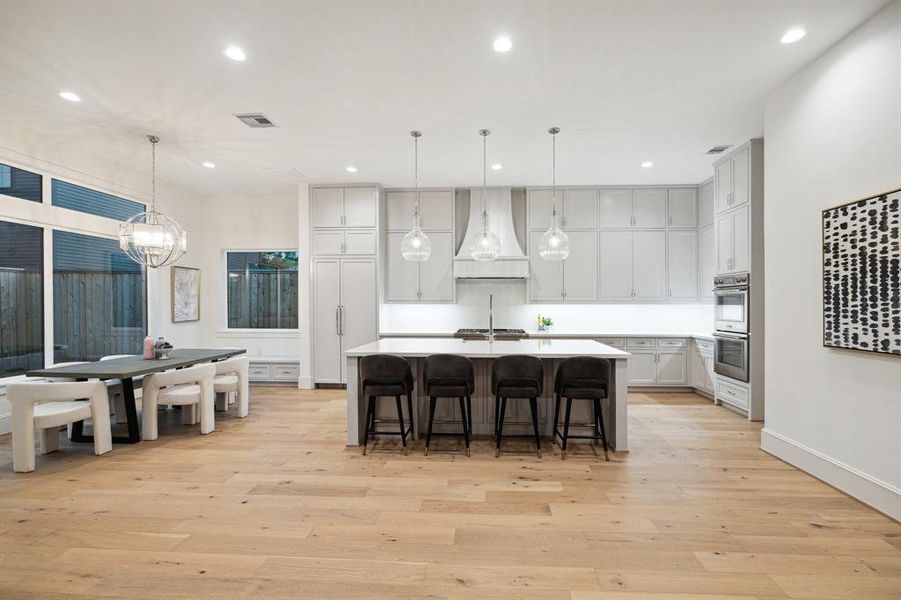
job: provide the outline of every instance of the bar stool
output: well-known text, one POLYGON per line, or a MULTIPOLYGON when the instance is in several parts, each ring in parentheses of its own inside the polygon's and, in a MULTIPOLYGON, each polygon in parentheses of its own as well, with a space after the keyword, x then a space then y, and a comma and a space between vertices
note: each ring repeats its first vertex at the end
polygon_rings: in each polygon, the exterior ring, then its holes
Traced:
POLYGON ((428 456, 430 449, 430 441, 433 434, 433 423, 438 398, 458 398, 463 429, 462 434, 454 433, 442 433, 434 435, 458 436, 463 435, 466 455, 470 457, 470 444, 472 429, 471 395, 474 391, 474 368, 470 359, 464 356, 445 354, 436 354, 426 358, 423 371, 425 394, 430 398, 429 411, 429 419, 424 454, 428 456))
MULTIPOLYGON (((492 391, 495 397, 495 416, 496 458, 500 455, 507 399, 529 399, 534 438, 539 459, 542 455, 538 419, 538 398, 544 391, 544 371, 542 361, 534 356, 522 355, 505 355, 497 358, 494 362, 492 372, 492 391)), ((530 437, 528 434, 507 437, 530 437)))
POLYGON ((403 454, 407 455, 407 435, 413 435, 414 429, 412 395, 414 380, 411 367, 405 359, 391 355, 367 355, 360 360, 360 373, 362 384, 362 393, 368 400, 362 448, 362 454, 366 455, 370 435, 398 435, 402 438, 403 454), (395 396, 399 428, 397 432, 387 431, 375 431, 376 398, 395 396), (402 394, 407 396, 410 427, 405 428, 401 399, 402 394))
POLYGON ((558 367, 555 378, 554 441, 559 436, 562 441, 562 449, 561 460, 565 460, 567 452, 568 438, 600 440, 603 444, 605 460, 609 461, 606 436, 601 405, 601 400, 607 399, 610 365, 608 359, 586 356, 576 356, 564 360, 558 367), (572 400, 591 400, 594 422, 586 425, 576 425, 582 427, 592 427, 593 431, 591 435, 569 435, 572 400), (559 413, 561 398, 567 400, 563 433, 558 430, 559 413))

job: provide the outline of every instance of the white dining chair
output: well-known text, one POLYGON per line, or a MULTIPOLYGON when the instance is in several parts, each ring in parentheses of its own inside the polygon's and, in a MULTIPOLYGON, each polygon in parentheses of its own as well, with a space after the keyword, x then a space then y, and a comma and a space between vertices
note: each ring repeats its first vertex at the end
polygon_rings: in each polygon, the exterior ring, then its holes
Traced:
POLYGON ((142 411, 142 440, 152 441, 158 439, 158 405, 182 406, 182 424, 193 425, 197 420, 195 409, 199 411, 201 435, 211 433, 215 428, 215 396, 213 390, 213 381, 215 374, 215 366, 208 363, 187 368, 149 374, 144 377, 143 384, 142 411))
POLYGON ((13 458, 14 472, 30 472, 35 470, 35 430, 40 430, 41 453, 45 454, 59 450, 60 426, 91 418, 93 423, 94 453, 101 456, 112 449, 111 429, 107 389, 104 383, 96 380, 83 382, 52 382, 42 381, 11 383, 7 387, 7 397, 11 407, 13 458))
POLYGON ((230 397, 235 394, 238 407, 238 416, 242 418, 247 417, 249 410, 249 382, 248 378, 249 362, 247 356, 238 356, 213 363, 216 369, 216 374, 213 381, 214 389, 220 410, 227 410, 231 402, 230 397))
MULTIPOLYGON (((122 424, 127 422, 124 401, 124 396, 122 390, 122 383, 120 379, 111 379, 106 381, 113 406, 114 420, 115 424, 122 424)), ((136 401, 142 398, 142 382, 143 376, 133 377, 134 390, 134 394, 136 401)), ((117 354, 101 357, 99 361, 104 361, 125 358, 130 358, 136 356, 131 354, 117 354)))

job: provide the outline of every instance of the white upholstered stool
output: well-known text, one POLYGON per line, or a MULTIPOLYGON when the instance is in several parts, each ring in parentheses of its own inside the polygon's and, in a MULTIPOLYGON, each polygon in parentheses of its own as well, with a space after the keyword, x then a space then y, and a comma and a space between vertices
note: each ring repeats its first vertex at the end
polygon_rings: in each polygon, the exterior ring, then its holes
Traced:
POLYGON ((36 381, 12 383, 7 386, 7 396, 11 406, 13 447, 13 464, 15 472, 29 472, 35 469, 34 440, 35 430, 40 430, 41 454, 59 450, 59 427, 86 419, 93 420, 94 449, 97 456, 112 450, 109 404, 106 385, 99 381, 75 382, 56 382, 36 381))
POLYGON ((158 420, 157 409, 159 405, 169 405, 182 406, 182 422, 187 425, 196 424, 195 406, 199 411, 201 434, 211 433, 215 428, 213 380, 216 367, 212 364, 203 364, 187 368, 146 375, 143 381, 142 416, 142 440, 156 440, 158 436, 158 420))
POLYGON ((221 361, 213 363, 216 369, 216 373, 213 383, 218 405, 220 410, 227 410, 232 401, 228 398, 233 394, 237 397, 238 411, 238 416, 242 418, 247 416, 249 411, 249 382, 248 378, 249 362, 247 356, 238 356, 221 361))

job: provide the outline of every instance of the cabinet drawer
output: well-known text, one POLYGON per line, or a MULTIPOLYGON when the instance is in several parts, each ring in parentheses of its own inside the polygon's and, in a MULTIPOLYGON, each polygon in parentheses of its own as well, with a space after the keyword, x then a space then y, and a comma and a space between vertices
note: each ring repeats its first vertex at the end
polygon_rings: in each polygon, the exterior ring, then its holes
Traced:
POLYGON ((626 341, 626 348, 635 348, 639 349, 646 348, 656 348, 656 338, 628 338, 626 341))
POLYGON ((271 365, 267 364, 250 364, 248 372, 249 381, 267 381, 271 379, 272 372, 271 369, 271 365))
POLYGON ((713 353, 713 342, 705 340, 695 340, 697 347, 699 353, 703 356, 712 357, 713 353))
POLYGON ((298 379, 299 375, 299 366, 291 364, 275 364, 271 366, 272 370, 272 379, 277 381, 294 380, 298 379))
POLYGON ((596 338, 597 342, 610 346, 617 349, 625 349, 625 342, 623 338, 596 338))
POLYGON ((687 340, 684 338, 659 338, 657 341, 657 348, 683 348, 687 347, 687 340))
POLYGON ((721 401, 747 411, 749 404, 749 390, 722 380, 718 378, 717 385, 717 391, 716 396, 721 401))

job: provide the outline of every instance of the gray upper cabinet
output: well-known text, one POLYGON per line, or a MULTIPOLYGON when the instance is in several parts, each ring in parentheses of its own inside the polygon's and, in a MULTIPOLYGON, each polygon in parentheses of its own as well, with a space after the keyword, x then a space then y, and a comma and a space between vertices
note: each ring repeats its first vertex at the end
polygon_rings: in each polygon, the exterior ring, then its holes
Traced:
POLYGON ((698 197, 698 190, 694 187, 688 187, 684 188, 671 188, 667 190, 668 197, 667 201, 668 205, 667 225, 670 227, 695 229, 698 225, 697 213, 698 197))
POLYGON ((667 224, 667 190, 663 188, 640 188, 633 191, 633 226, 639 228, 664 228, 667 224))
MULTIPOLYGON (((454 208, 455 198, 453 189, 422 189, 420 193, 420 221, 422 230, 445 231, 450 231, 454 229, 454 208)), ((407 231, 412 227, 415 198, 415 190, 388 190, 386 194, 386 227, 388 231, 407 231)))
POLYGON ((632 226, 632 199, 633 193, 631 189, 621 189, 615 188, 609 189, 601 188, 599 194, 599 227, 604 228, 628 228, 632 226))
MULTIPOLYGON (((590 230, 597 228, 598 216, 598 192, 596 188, 584 189, 557 189, 557 204, 558 224, 566 230, 590 230)), ((546 230, 550 224, 553 202, 551 189, 528 189, 528 206, 529 228, 533 230, 546 230)))
POLYGON ((412 226, 415 197, 415 190, 388 190, 385 194, 385 216, 386 224, 385 243, 385 301, 390 302, 454 302, 455 290, 453 274, 453 260, 455 247, 454 230, 454 213, 455 193, 453 189, 420 189, 420 220, 422 229, 430 239, 432 251, 429 259, 422 263, 405 261, 401 254, 402 240, 412 226))
POLYGON ((598 189, 565 189, 563 193, 563 214, 562 225, 566 230, 589 229, 597 228, 598 206, 598 189))
POLYGON ((378 192, 377 187, 331 187, 313 188, 311 192, 311 204, 312 226, 318 228, 351 227, 356 228, 373 228, 377 226, 378 192))
POLYGON ((697 259, 698 245, 698 231, 687 230, 674 230, 667 232, 667 254, 668 300, 678 302, 693 302, 697 300, 698 277, 697 259))
POLYGON ((750 150, 745 147, 733 152, 715 165, 715 211, 719 213, 746 204, 750 198, 751 173, 750 160, 750 150))

